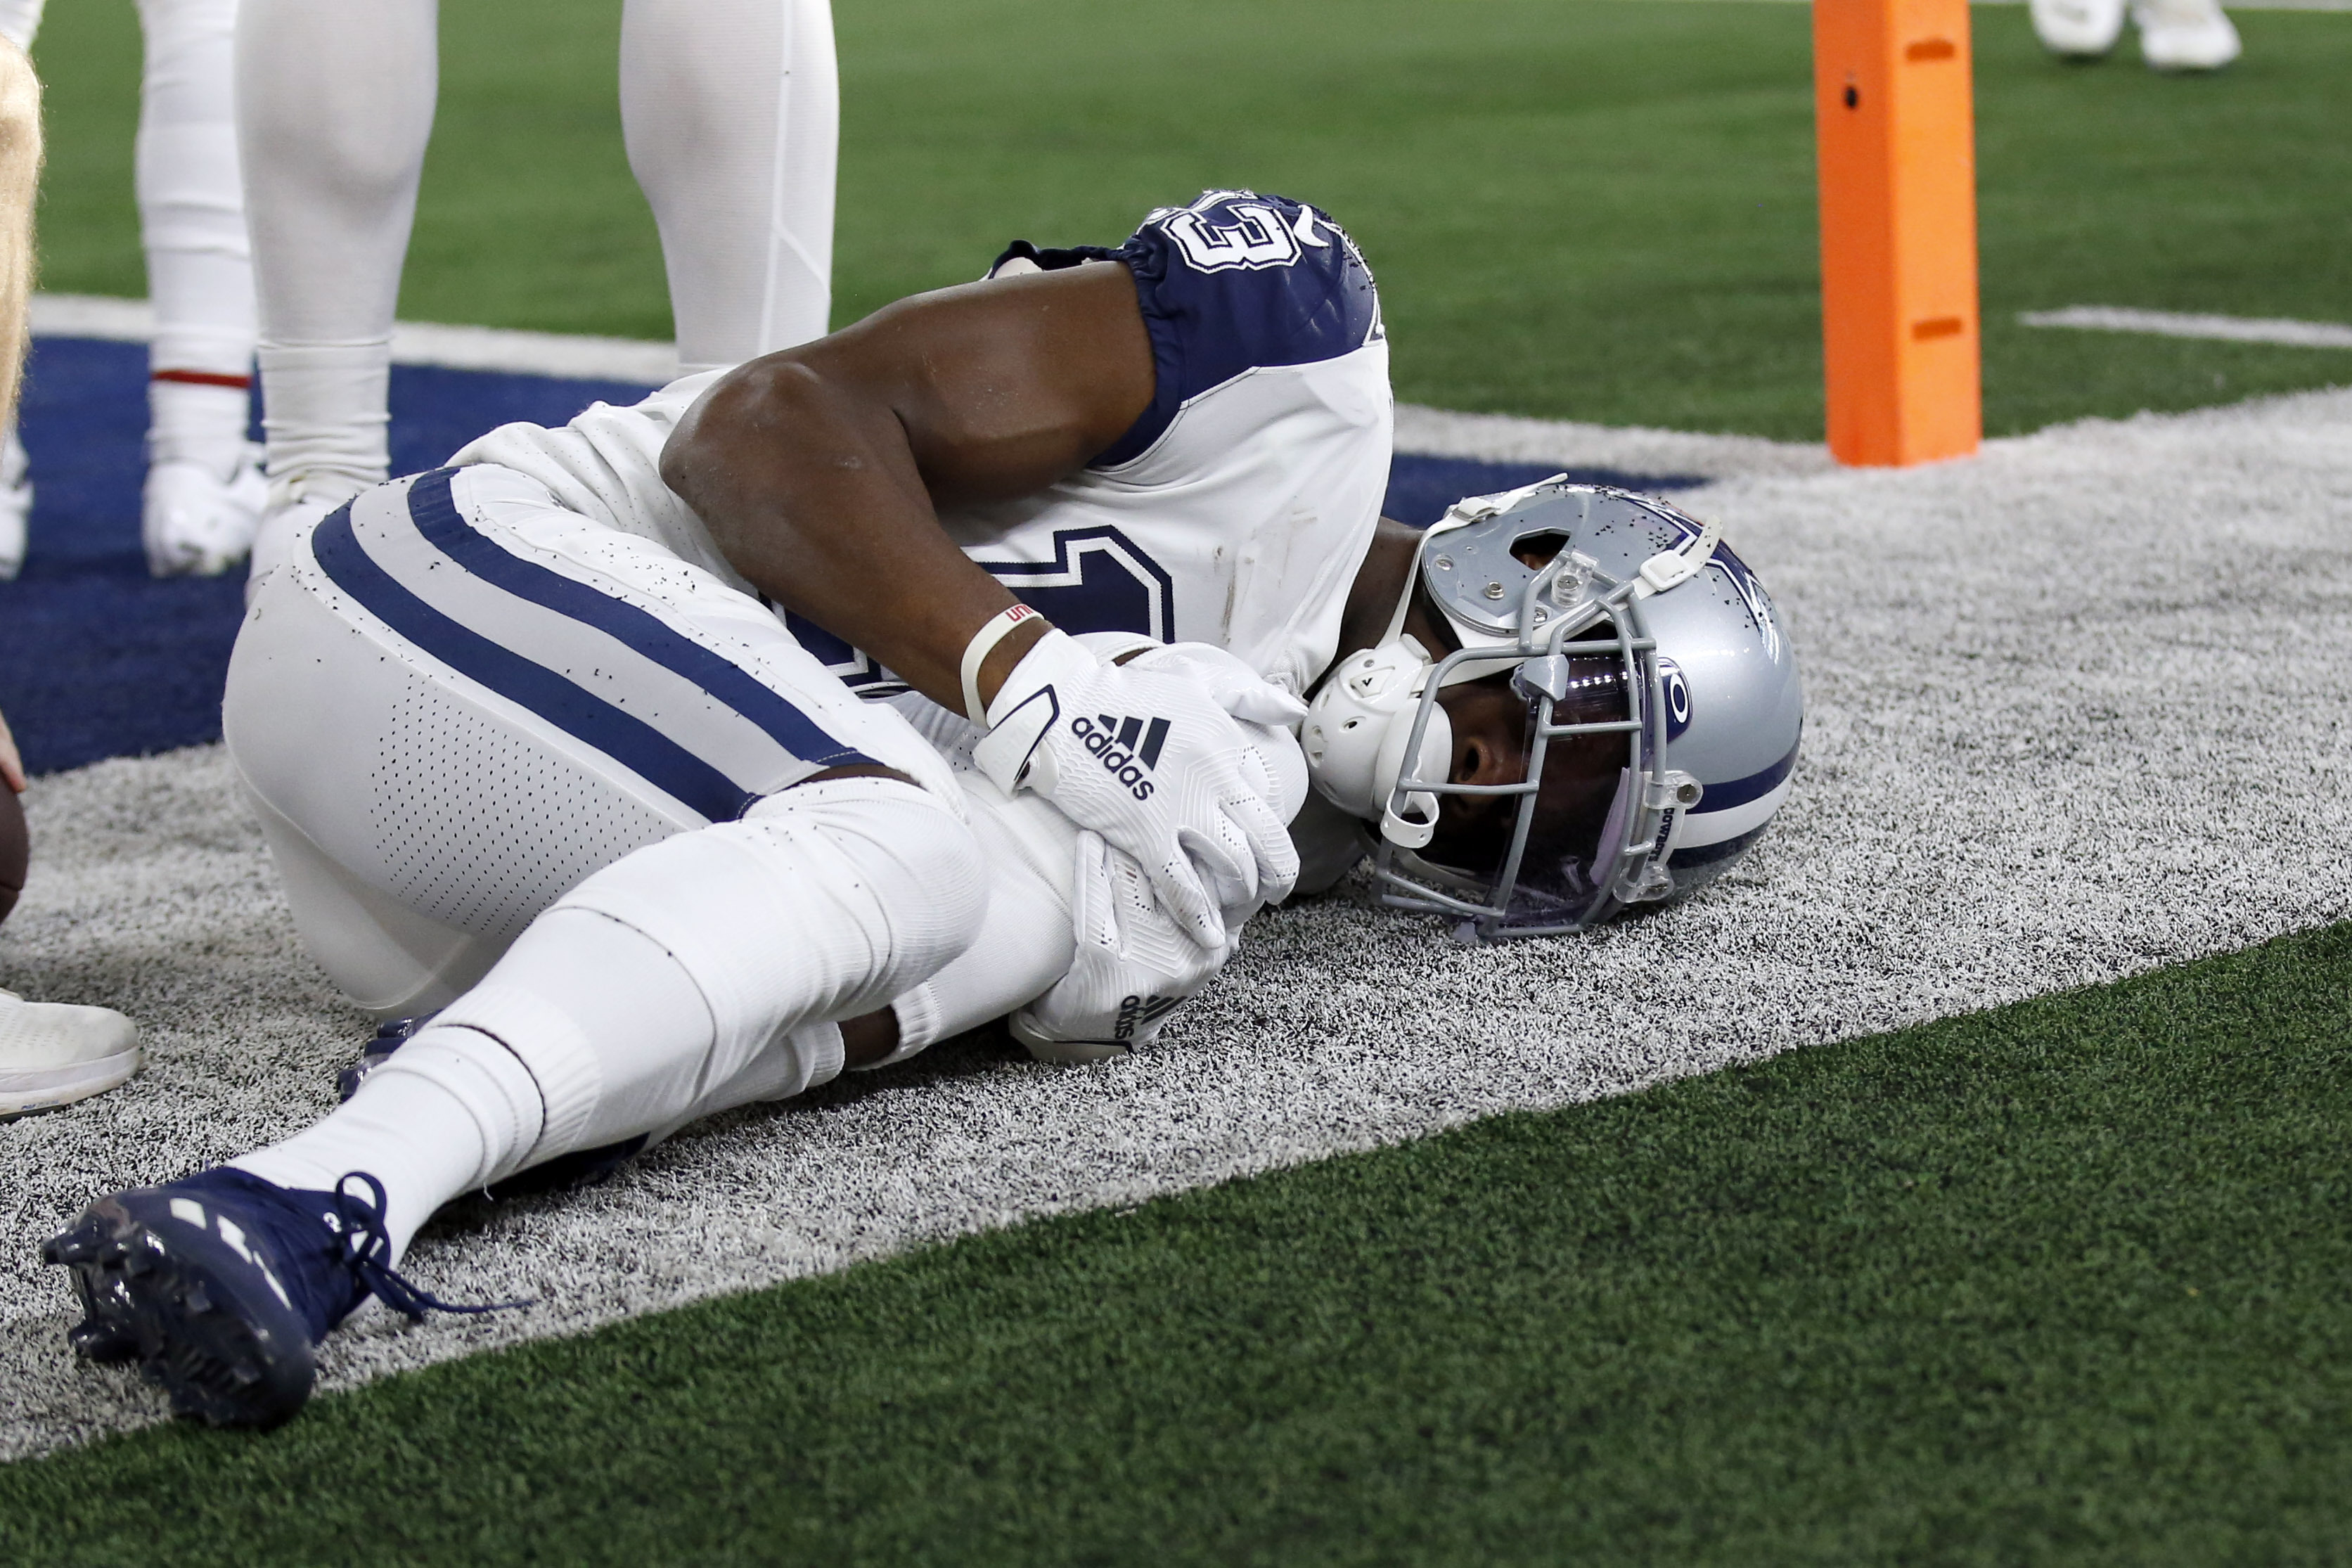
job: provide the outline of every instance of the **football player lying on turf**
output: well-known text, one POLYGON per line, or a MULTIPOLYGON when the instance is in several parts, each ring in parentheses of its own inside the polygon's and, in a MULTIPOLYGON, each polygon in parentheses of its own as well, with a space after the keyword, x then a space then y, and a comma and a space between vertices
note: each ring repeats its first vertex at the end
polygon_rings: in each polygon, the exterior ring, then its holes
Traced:
POLYGON ((409 1312, 433 1304, 391 1271, 425 1218, 454 1195, 560 1158, 618 1159, 696 1116, 799 1090, 1000 1016, 1047 1055, 1131 1041, 1223 962, 1242 921, 1290 889, 1299 863, 1283 826, 1305 791, 1295 722, 1318 780, 1317 881, 1336 878, 1381 821, 1379 875, 1393 902, 1449 912, 1477 936, 1570 929, 1694 886, 1751 840, 1785 792, 1799 719, 1794 667, 1759 588, 1708 529, 1621 493, 1556 485, 1461 505, 1427 539, 1378 519, 1391 454, 1386 352, 1372 279, 1343 233, 1309 206, 1219 192, 1154 216, 1118 251, 1008 252, 991 281, 906 300, 837 335, 548 430, 509 426, 458 453, 452 468, 378 488, 324 521, 258 593, 232 664, 225 721, 307 944, 339 985, 379 1016, 433 1015, 377 1062, 341 1109, 283 1142, 173 1184, 102 1198, 51 1246, 89 1309, 75 1344, 89 1356, 137 1356, 184 1411, 229 1424, 282 1420, 309 1393, 314 1344, 372 1293, 409 1312))

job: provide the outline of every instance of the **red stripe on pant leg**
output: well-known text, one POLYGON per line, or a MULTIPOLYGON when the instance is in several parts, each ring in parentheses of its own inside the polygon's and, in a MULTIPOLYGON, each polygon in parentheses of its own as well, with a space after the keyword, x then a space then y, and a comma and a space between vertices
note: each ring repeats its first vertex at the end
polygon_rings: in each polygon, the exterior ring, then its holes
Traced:
POLYGON ((245 390, 249 388, 250 377, 244 375, 235 375, 191 370, 170 369, 154 371, 150 377, 153 381, 226 387, 245 390))

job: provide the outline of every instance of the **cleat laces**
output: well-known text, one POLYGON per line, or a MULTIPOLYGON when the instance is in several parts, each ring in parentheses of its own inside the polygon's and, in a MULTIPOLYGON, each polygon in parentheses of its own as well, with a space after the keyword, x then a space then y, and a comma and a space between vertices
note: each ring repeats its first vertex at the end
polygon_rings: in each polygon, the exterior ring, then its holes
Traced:
POLYGON ((535 1299, 484 1303, 453 1303, 438 1298, 399 1273, 384 1261, 392 1247, 383 1216, 389 1199, 382 1182, 368 1172, 351 1172, 341 1178, 332 1194, 331 1220, 338 1232, 339 1261, 369 1293, 413 1321, 421 1321, 428 1310, 461 1315, 476 1315, 536 1305, 535 1299), (363 1184, 364 1193, 351 1191, 353 1183, 363 1184))

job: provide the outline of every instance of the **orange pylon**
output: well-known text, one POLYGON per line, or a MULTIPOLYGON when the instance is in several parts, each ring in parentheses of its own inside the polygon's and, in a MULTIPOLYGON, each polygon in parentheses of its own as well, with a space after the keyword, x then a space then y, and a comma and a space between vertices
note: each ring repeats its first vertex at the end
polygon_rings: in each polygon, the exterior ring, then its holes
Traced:
POLYGON ((1812 0, 1828 438, 1836 459, 1849 465, 1906 465, 1968 454, 1979 448, 1982 430, 1969 28, 1968 0, 1812 0))

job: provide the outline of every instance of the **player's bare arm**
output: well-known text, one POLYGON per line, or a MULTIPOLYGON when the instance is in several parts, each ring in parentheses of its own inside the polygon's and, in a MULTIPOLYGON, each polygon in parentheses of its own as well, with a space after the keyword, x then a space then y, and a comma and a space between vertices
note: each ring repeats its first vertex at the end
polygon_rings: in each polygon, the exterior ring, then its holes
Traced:
MULTIPOLYGON (((1136 422, 1154 395, 1153 354, 1127 268, 1112 263, 974 284, 912 298, 822 341, 753 361, 716 384, 684 418, 663 453, 662 476, 695 510, 729 561, 765 595, 868 652, 943 708, 961 711, 961 656, 977 630, 1016 602, 1010 591, 971 561, 939 527, 936 506, 1027 496, 1079 469, 1136 422)), ((1049 625, 1041 619, 1013 629, 982 663, 978 688, 985 701, 1049 625)))

